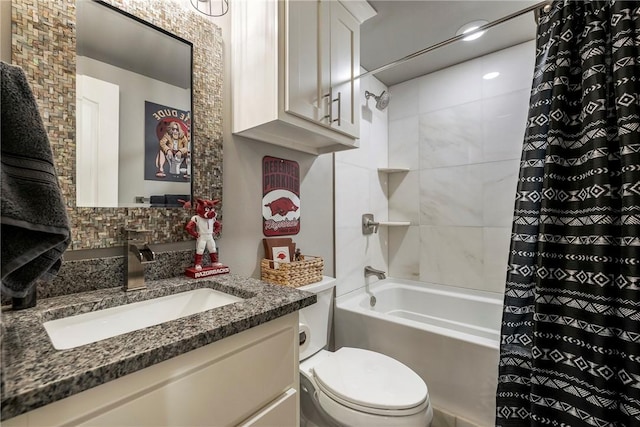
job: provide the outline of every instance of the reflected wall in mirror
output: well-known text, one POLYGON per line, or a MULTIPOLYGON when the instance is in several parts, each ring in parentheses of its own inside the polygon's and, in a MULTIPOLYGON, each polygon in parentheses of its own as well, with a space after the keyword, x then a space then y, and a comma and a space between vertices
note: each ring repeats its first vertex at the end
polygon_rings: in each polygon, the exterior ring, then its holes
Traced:
MULTIPOLYGON (((190 215, 189 211, 181 209, 115 208, 89 208, 76 206, 76 4, 75 0, 53 1, 12 0, 12 62, 23 68, 30 82, 48 133, 54 156, 55 166, 67 206, 72 229, 71 249, 102 248, 121 245, 125 242, 121 230, 123 226, 150 229, 150 243, 163 243, 192 240, 183 229, 190 215)), ((109 0, 109 4, 193 43, 192 86, 193 90, 192 141, 194 156, 192 171, 193 194, 203 198, 222 199, 222 40, 220 28, 191 8, 188 3, 175 0, 109 0)))
POLYGON ((77 2, 76 115, 76 204, 83 207, 181 207, 179 199, 189 200, 191 193, 191 181, 192 43, 102 2, 84 0, 77 2))

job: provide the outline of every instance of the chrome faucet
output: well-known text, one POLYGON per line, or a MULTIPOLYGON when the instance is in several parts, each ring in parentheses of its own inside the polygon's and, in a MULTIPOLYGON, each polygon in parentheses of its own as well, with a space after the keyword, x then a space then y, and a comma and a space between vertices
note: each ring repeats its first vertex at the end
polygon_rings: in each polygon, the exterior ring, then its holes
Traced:
POLYGON ((127 291, 147 288, 144 281, 144 264, 150 263, 155 261, 155 253, 149 247, 147 242, 142 237, 149 231, 143 230, 127 229, 127 240, 125 261, 127 271, 125 279, 124 290, 127 291))
POLYGON ((379 278, 378 279, 382 280, 386 278, 386 275, 384 271, 378 270, 370 266, 365 266, 364 269, 364 274, 365 278, 372 275, 374 275, 379 278))

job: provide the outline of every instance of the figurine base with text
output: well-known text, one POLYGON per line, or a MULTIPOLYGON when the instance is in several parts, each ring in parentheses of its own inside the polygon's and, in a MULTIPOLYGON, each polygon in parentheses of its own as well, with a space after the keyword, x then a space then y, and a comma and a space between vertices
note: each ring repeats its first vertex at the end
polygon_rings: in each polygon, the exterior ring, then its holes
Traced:
MULTIPOLYGON (((190 219, 185 228, 188 233, 196 238, 196 249, 194 266, 186 269, 185 274, 192 278, 202 278, 222 274, 230 273, 230 268, 218 261, 218 256, 216 244, 213 236, 221 231, 221 224, 217 219, 217 214, 214 208, 219 201, 217 200, 208 200, 197 198, 195 206, 196 210, 196 214, 190 219), (202 260, 205 248, 208 250, 211 261, 210 265, 202 266, 202 260)), ((191 207, 190 201, 181 201, 187 210, 191 207)))
POLYGON ((194 267, 190 267, 185 270, 185 274, 190 277, 195 279, 213 276, 221 274, 226 274, 230 272, 230 268, 228 266, 221 264, 213 266, 204 266, 199 270, 194 267))

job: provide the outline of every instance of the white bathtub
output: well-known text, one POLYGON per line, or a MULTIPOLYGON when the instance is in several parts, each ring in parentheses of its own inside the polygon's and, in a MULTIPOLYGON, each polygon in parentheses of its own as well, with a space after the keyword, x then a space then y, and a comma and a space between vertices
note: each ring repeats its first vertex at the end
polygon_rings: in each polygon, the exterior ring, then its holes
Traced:
POLYGON ((481 426, 494 425, 497 378, 499 331, 502 312, 503 296, 498 294, 396 279, 387 279, 337 298, 335 310, 335 348, 346 346, 365 348, 386 354, 406 364, 419 374, 427 384, 431 400, 435 408, 481 426), (370 298, 373 294, 376 300, 375 306, 370 307, 370 298))

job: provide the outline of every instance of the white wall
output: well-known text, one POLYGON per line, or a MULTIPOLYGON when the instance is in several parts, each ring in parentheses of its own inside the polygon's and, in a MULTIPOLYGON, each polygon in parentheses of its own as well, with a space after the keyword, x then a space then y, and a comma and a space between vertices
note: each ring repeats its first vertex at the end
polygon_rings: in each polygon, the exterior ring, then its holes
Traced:
POLYGON ((395 221, 409 220, 413 224, 407 229, 391 228, 389 236, 389 266, 390 276, 502 293, 504 289, 513 209, 534 64, 535 44, 531 41, 390 87, 392 101, 389 107, 389 165, 409 167, 408 173, 390 175, 389 184, 389 217, 395 221), (485 81, 481 76, 492 71, 501 72, 500 77, 485 81))
MULTIPOLYGON (((357 98, 361 103, 360 138, 360 149, 335 153, 335 176, 336 196, 335 203, 336 241, 336 261, 337 295, 342 295, 365 285, 363 268, 367 265, 388 272, 387 248, 388 232, 387 227, 380 227, 378 233, 364 236, 362 232, 361 219, 362 214, 373 213, 376 221, 384 221, 388 219, 387 187, 388 175, 377 171, 378 167, 387 167, 387 157, 388 149, 387 110, 380 111, 375 108, 375 101, 372 97, 367 101, 364 94, 367 90, 378 95, 387 88, 378 80, 370 76, 362 79, 360 86, 361 95, 357 98)), ((367 281, 378 280, 371 277, 367 281)))
POLYGON ((223 107, 224 148, 223 163, 223 224, 222 235, 218 242, 221 261, 229 265, 233 273, 251 277, 260 277, 260 259, 264 256, 262 246, 262 158, 266 155, 288 159, 299 163, 301 176, 301 229, 298 235, 291 236, 303 254, 323 256, 325 265, 324 274, 334 276, 333 199, 333 160, 331 154, 314 156, 237 136, 231 134, 232 112, 231 85, 233 76, 230 70, 231 62, 231 22, 232 6, 228 14, 219 18, 211 18, 222 30, 224 46, 223 107))

